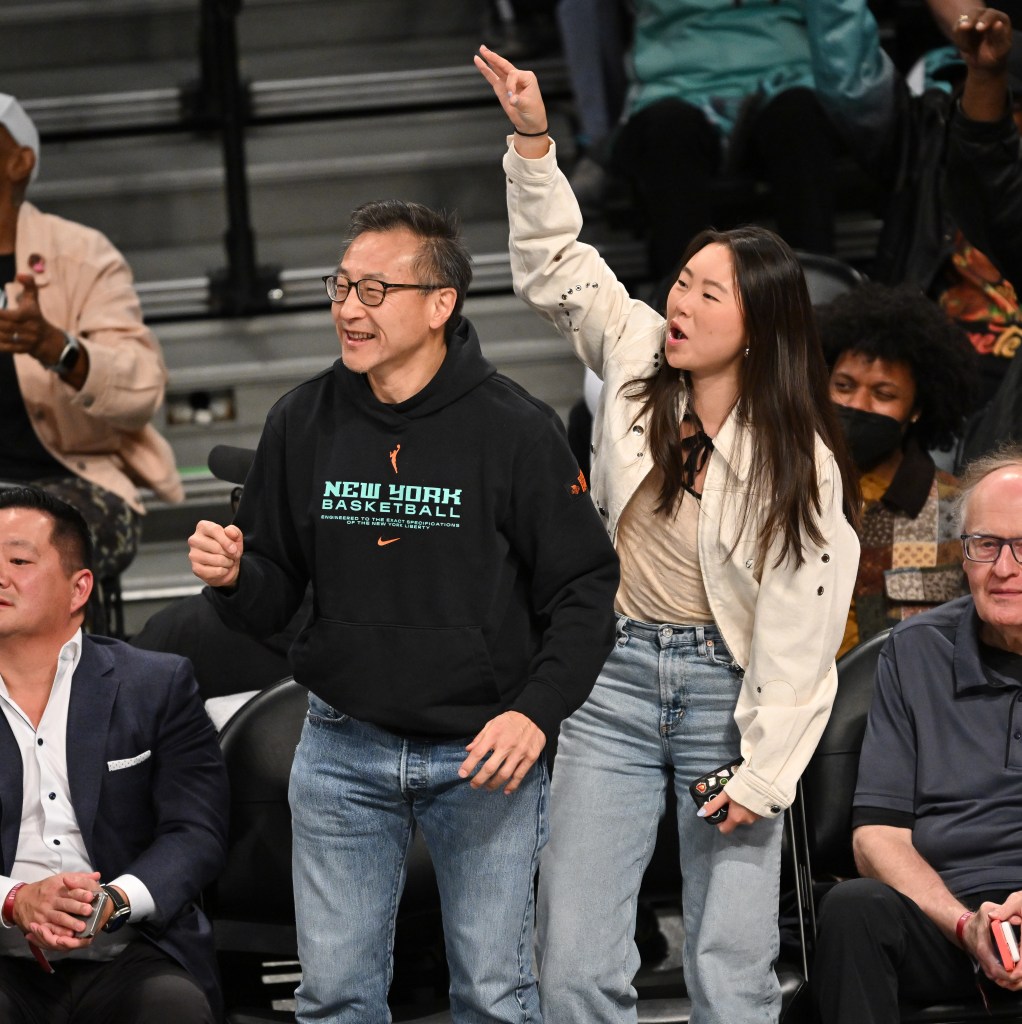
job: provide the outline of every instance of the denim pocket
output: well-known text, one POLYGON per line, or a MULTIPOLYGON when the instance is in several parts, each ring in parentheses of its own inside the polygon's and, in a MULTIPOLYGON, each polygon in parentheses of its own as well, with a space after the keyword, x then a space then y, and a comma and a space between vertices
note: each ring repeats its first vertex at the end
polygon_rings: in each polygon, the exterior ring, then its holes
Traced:
POLYGON ((348 720, 349 716, 339 711, 310 691, 308 717, 314 724, 333 725, 341 724, 348 720))
POLYGON ((714 664, 729 668, 739 674, 743 671, 732 655, 726 643, 721 637, 717 636, 706 640, 706 646, 707 658, 714 664))

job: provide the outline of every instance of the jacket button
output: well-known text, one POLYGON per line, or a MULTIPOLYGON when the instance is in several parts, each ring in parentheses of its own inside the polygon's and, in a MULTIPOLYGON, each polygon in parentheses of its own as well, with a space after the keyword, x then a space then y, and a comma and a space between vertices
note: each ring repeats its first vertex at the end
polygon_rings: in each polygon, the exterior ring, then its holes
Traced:
POLYGON ((558 254, 553 257, 553 261, 556 262, 561 260, 562 258, 561 254, 558 254))
POLYGON ((770 810, 772 814, 779 814, 782 810, 779 805, 771 805, 770 810))
POLYGON ((632 429, 633 433, 641 436, 644 432, 644 428, 640 425, 636 424, 632 429))
POLYGON ((820 586, 817 591, 818 596, 822 596, 824 593, 824 587, 820 586))
POLYGON ((606 509, 601 506, 599 508, 599 512, 602 516, 606 517, 608 514, 606 510, 606 509))
POLYGON ((591 443, 590 448, 592 454, 595 454, 596 450, 595 445, 591 443))
POLYGON ((829 563, 830 559, 830 555, 826 553, 822 555, 822 562, 827 563, 829 563))

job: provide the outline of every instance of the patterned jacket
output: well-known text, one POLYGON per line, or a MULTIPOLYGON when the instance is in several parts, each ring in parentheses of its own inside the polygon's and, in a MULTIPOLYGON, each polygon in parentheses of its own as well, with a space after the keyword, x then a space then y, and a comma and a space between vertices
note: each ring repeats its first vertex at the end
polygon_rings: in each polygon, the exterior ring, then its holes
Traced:
POLYGON ((860 538, 861 552, 853 599, 853 612, 858 631, 846 636, 840 653, 910 616, 968 592, 961 564, 961 546, 952 506, 960 490, 957 478, 937 469, 929 455, 910 439, 907 443, 904 458, 887 490, 879 500, 866 498, 860 538))

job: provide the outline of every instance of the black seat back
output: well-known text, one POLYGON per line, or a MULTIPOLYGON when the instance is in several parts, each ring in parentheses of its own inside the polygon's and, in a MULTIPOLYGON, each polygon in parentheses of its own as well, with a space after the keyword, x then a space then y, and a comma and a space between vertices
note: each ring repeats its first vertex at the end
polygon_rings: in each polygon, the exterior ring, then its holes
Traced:
POLYGON ((858 770, 859 757, 874 687, 875 670, 880 651, 891 631, 885 630, 854 648, 838 661, 838 689, 829 722, 802 779, 808 829, 809 851, 814 876, 853 877, 857 875, 851 845, 851 811, 858 770))
POLYGON ((864 280, 863 275, 852 266, 833 256, 812 253, 800 250, 795 253, 804 272, 811 303, 814 307, 822 305, 858 287, 864 280))
POLYGON ((294 925, 291 858, 291 821, 288 803, 288 784, 291 767, 307 710, 307 690, 289 677, 258 693, 232 716, 221 731, 220 740, 231 787, 230 840, 227 863, 212 893, 212 917, 234 920, 294 925), (252 892, 259 892, 259 899, 252 899, 252 892))

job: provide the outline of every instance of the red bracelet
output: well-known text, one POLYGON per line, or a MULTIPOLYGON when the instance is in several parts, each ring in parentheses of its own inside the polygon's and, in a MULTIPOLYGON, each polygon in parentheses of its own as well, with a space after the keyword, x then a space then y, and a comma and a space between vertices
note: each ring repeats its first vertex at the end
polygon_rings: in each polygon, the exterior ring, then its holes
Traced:
POLYGON ((9 891, 4 899, 0 913, 4 922, 9 925, 13 926, 15 924, 13 911, 16 894, 26 883, 20 882, 14 885, 9 891))
POLYGON ((968 921, 974 916, 974 912, 971 911, 967 911, 961 915, 956 925, 955 933, 959 944, 964 944, 963 936, 965 927, 968 921))

